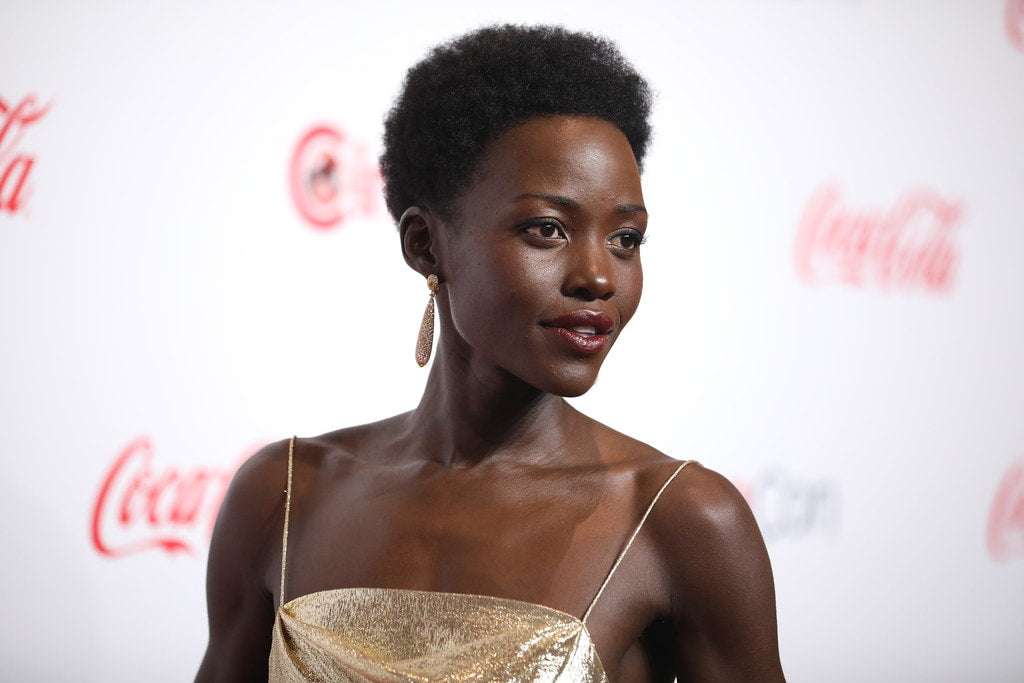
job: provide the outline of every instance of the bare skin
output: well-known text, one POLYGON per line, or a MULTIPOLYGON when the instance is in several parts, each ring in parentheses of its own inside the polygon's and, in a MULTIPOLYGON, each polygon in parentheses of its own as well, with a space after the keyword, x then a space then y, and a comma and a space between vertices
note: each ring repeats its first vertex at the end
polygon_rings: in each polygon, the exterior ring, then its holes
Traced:
MULTIPOLYGON (((410 207, 400 221, 404 258, 421 274, 437 273, 442 283, 437 303, 441 336, 423 399, 415 410, 383 421, 297 442, 285 599, 340 587, 385 587, 490 595, 541 604, 582 617, 643 510, 679 462, 578 412, 562 399, 589 390, 612 343, 636 309, 643 288, 638 243, 647 226, 639 175, 628 143, 615 126, 594 118, 552 117, 531 120, 506 133, 487 150, 476 179, 456 203, 456 217, 445 221, 425 207, 410 207), (557 320, 581 309, 611 322, 608 330, 558 330, 557 320)), ((783 679, 778 656, 773 582, 767 552, 749 508, 732 485, 710 470, 691 464, 669 486, 586 623, 605 669, 612 681, 770 681, 783 679)), ((236 474, 218 520, 211 549, 208 579, 210 642, 197 681, 266 680, 272 624, 278 602, 287 442, 279 442, 258 453, 236 474)))

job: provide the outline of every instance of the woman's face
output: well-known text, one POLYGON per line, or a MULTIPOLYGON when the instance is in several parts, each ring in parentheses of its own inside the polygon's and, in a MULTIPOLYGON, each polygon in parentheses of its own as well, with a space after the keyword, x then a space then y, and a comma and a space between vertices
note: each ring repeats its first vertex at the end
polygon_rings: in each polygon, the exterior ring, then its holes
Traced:
POLYGON ((592 387, 605 356, 639 303, 643 280, 639 248, 647 224, 638 166, 625 136, 614 125, 596 118, 559 116, 532 119, 508 131, 488 148, 473 182, 455 203, 453 224, 441 224, 444 235, 437 246, 443 300, 447 305, 458 343, 464 342, 474 371, 492 364, 541 390, 564 396, 578 396, 592 387))

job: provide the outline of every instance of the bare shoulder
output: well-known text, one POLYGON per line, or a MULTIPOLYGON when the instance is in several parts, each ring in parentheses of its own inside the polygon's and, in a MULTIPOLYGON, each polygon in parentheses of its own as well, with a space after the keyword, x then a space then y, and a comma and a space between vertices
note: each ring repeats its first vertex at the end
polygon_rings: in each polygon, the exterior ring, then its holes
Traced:
POLYGON ((242 511, 245 523, 251 525, 261 519, 276 517, 281 511, 288 480, 290 459, 293 495, 300 496, 311 489, 332 481, 339 471, 367 458, 369 453, 380 452, 379 443, 392 434, 403 417, 400 415, 377 422, 345 428, 311 437, 291 437, 267 445, 245 461, 236 473, 229 487, 220 515, 230 517, 237 511, 242 511))
POLYGON ((685 465, 665 491, 658 505, 657 514, 652 521, 666 529, 674 538, 699 543, 717 543, 736 533, 748 533, 758 528, 745 498, 727 478, 695 461, 675 461, 672 466, 685 465))
POLYGON ((755 518, 743 496, 725 477, 696 463, 688 463, 665 490, 648 522, 672 608, 672 620, 675 624, 677 676, 702 680, 783 680, 779 660, 774 583, 769 556, 755 518))
POLYGON ((222 503, 211 541, 207 572, 207 597, 209 628, 209 641, 207 651, 197 676, 197 681, 266 679, 266 656, 269 651, 271 628, 274 616, 274 602, 270 583, 271 559, 280 542, 283 514, 288 445, 286 441, 268 445, 247 460, 235 474, 222 503))
POLYGON ((218 528, 229 526, 238 531, 254 526, 259 527, 262 522, 274 517, 283 504, 287 473, 288 439, 267 445, 246 460, 235 473, 223 501, 217 523, 218 528))
POLYGON ((601 424, 594 422, 594 434, 611 468, 626 468, 636 473, 638 478, 638 494, 648 500, 659 497, 646 525, 669 550, 705 552, 741 540, 763 548, 763 542, 748 504, 736 487, 726 478, 696 461, 674 458, 643 442, 601 424))
POLYGON ((274 553, 279 544, 282 525, 288 469, 289 440, 282 440, 266 446, 246 460, 234 475, 222 503, 213 534, 208 569, 210 579, 247 582, 249 591, 265 591, 268 583, 267 571, 274 553))
POLYGON ((289 482, 293 498, 306 499, 315 487, 330 485, 339 468, 352 460, 358 443, 367 428, 356 427, 309 438, 288 438, 269 444, 247 459, 235 473, 223 500, 213 534, 208 571, 211 579, 220 582, 242 582, 244 590, 273 591, 274 581, 278 576, 285 503, 289 482))
POLYGON ((268 445, 249 458, 234 475, 221 506, 211 542, 207 571, 207 598, 210 635, 207 651, 196 681, 245 680, 266 680, 268 655, 281 575, 281 554, 287 493, 290 482, 292 497, 307 501, 314 488, 331 485, 355 463, 367 442, 387 431, 385 421, 377 426, 355 427, 311 438, 285 439, 268 445))
POLYGON ((593 431, 611 467, 622 467, 636 475, 636 492, 647 504, 654 503, 642 528, 651 563, 648 567, 665 599, 662 618, 671 642, 673 667, 679 680, 744 680, 779 681, 784 679, 779 658, 774 583, 769 557, 756 521, 744 497, 728 479, 699 463, 672 458, 650 446, 598 424, 593 431))
POLYGON ((689 602, 696 596, 705 595, 718 586, 726 586, 729 580, 755 583, 759 586, 773 586, 770 564, 766 548, 756 520, 746 500, 730 481, 718 473, 695 462, 689 462, 665 490, 649 520, 650 531, 660 550, 660 559, 674 578, 676 596, 689 602))

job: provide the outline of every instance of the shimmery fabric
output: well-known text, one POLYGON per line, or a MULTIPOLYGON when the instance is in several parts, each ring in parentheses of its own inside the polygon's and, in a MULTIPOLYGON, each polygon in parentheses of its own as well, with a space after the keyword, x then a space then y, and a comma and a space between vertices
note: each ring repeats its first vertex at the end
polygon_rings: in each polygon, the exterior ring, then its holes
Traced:
POLYGON ((270 663, 270 681, 479 681, 602 682, 607 680, 586 626, 576 617, 550 608, 525 602, 482 596, 392 589, 349 588, 318 592, 294 599, 280 608, 274 627, 270 663))
POLYGON ((542 605, 487 596, 382 588, 342 588, 303 595, 284 604, 284 595, 295 436, 289 446, 288 473, 282 548, 281 599, 274 626, 269 664, 270 683, 310 681, 396 683, 411 681, 431 682, 490 681, 560 683, 598 683, 608 681, 585 623, 664 490, 690 461, 682 462, 657 492, 619 554, 582 619, 542 605))

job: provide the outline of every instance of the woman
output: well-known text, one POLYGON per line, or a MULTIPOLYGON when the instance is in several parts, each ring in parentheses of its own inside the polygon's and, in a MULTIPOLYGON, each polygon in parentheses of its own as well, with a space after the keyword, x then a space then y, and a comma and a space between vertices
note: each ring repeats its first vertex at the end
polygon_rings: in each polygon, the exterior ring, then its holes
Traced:
POLYGON ((220 513, 211 549, 208 584, 210 643, 198 680, 256 680, 278 680, 672 680, 780 680, 773 584, 766 550, 748 506, 726 479, 696 464, 684 464, 580 414, 562 398, 587 392, 611 347, 636 309, 642 289, 641 246, 647 223, 639 171, 650 133, 648 86, 607 41, 554 28, 499 27, 482 29, 436 49, 408 73, 403 91, 386 121, 382 164, 389 210, 397 221, 406 263, 429 280, 430 300, 416 355, 429 351, 435 295, 440 339, 423 398, 414 411, 371 424, 269 446, 239 469, 220 513))

